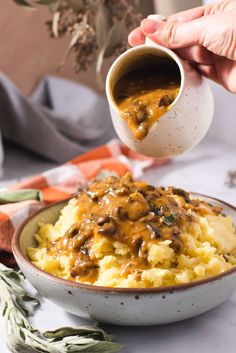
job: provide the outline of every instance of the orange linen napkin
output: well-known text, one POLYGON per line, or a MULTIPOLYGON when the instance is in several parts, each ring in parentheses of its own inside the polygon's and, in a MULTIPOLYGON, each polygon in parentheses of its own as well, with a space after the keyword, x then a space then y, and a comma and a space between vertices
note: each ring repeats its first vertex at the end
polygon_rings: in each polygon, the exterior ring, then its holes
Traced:
POLYGON ((12 186, 11 189, 36 189, 41 190, 43 196, 42 201, 30 200, 0 205, 0 261, 8 265, 13 263, 13 258, 11 252, 11 240, 15 229, 27 216, 47 204, 62 200, 69 197, 73 194, 77 192, 81 185, 87 181, 97 177, 100 174, 108 172, 115 172, 119 175, 124 175, 127 171, 131 171, 135 177, 141 176, 144 169, 165 164, 170 160, 166 159, 155 159, 142 156, 130 150, 125 146, 121 144, 118 140, 112 140, 106 144, 91 150, 79 156, 60 166, 47 171, 39 175, 32 177, 12 186))

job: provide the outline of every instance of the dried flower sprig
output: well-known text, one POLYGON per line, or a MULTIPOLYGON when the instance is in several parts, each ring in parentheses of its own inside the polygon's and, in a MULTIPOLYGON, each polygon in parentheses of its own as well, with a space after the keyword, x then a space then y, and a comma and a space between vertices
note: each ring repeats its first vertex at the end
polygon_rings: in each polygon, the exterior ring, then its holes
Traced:
POLYGON ((231 170, 229 171, 228 171, 226 176, 225 185, 229 187, 229 188, 233 188, 236 187, 236 170, 231 170))
POLYGON ((52 14, 52 19, 46 23, 50 34, 53 38, 59 38, 67 35, 71 35, 71 40, 59 67, 63 66, 66 59, 70 52, 74 52, 75 62, 75 68, 76 72, 85 71, 88 67, 94 63, 96 67, 97 76, 100 87, 103 87, 102 70, 104 59, 109 57, 116 56, 128 48, 127 36, 130 31, 140 23, 141 16, 137 9, 126 0, 121 0, 117 1, 113 0, 13 0, 18 4, 23 6, 32 7, 36 4, 48 6, 52 14))
POLYGON ((2 305, 2 314, 6 319, 8 347, 14 353, 63 353, 74 352, 107 353, 118 352, 123 346, 113 341, 113 337, 98 327, 83 326, 75 328, 71 327, 63 327, 53 331, 47 331, 42 333, 30 323, 27 317, 33 313, 35 308, 40 304, 39 300, 35 297, 29 294, 25 286, 23 275, 19 272, 0 264, 0 294, 2 305))

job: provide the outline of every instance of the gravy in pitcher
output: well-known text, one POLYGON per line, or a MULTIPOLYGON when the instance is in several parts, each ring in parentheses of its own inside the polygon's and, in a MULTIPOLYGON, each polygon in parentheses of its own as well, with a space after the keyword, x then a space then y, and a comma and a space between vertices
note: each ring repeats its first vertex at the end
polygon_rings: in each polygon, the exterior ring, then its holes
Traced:
POLYGON ((141 140, 146 136, 153 125, 169 108, 178 95, 180 87, 180 72, 175 62, 163 57, 161 61, 148 62, 130 71, 120 78, 115 86, 114 97, 117 105, 122 113, 122 117, 126 120, 129 128, 136 140, 141 140))

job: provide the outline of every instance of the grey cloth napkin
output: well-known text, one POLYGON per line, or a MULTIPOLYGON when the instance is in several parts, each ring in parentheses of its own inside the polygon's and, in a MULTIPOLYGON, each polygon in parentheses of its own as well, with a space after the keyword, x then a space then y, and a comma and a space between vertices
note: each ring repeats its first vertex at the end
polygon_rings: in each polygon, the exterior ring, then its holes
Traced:
POLYGON ((9 79, 2 73, 0 73, 0 129, 3 138, 20 145, 50 160, 58 162, 64 162, 82 153, 91 148, 102 144, 113 138, 115 134, 109 114, 108 105, 104 97, 100 96, 85 86, 60 78, 48 76, 41 80, 30 98, 24 96, 9 79))

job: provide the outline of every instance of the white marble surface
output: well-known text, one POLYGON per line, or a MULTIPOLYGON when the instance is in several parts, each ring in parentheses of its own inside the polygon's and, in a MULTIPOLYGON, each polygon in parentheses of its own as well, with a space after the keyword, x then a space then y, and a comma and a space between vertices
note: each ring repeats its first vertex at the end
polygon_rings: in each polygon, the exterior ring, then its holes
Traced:
MULTIPOLYGON (((178 323, 163 326, 149 327, 108 327, 125 346, 123 353, 190 353, 231 353, 235 353, 236 311, 236 292, 228 301, 212 311, 198 317, 178 323)), ((227 170, 236 168, 236 146, 225 145, 225 142, 208 138, 192 151, 178 158, 170 164, 155 170, 151 170, 145 173, 145 179, 154 184, 165 185, 171 184, 190 190, 205 193, 222 199, 236 205, 236 189, 228 189, 224 184, 225 176, 227 170)), ((34 174, 53 166, 53 164, 36 158, 29 154, 25 155, 17 148, 8 148, 2 182, 8 182, 12 179, 16 179, 30 174, 34 174)), ((35 316, 34 321, 41 329, 51 329, 63 325, 77 325, 85 323, 80 319, 66 313, 60 308, 45 300, 41 308, 35 316)), ((5 343, 4 328, 4 321, 0 317, 0 353, 8 353, 5 343)))

